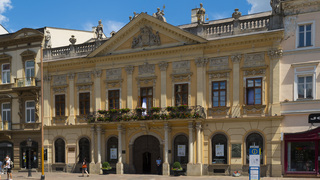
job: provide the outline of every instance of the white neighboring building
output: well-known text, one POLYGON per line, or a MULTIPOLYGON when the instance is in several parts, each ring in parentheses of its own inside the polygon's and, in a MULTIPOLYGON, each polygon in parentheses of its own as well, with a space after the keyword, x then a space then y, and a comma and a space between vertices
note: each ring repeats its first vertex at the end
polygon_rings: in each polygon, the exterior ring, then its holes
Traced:
POLYGON ((8 34, 9 33, 0 23, 0 35, 4 34, 8 34))

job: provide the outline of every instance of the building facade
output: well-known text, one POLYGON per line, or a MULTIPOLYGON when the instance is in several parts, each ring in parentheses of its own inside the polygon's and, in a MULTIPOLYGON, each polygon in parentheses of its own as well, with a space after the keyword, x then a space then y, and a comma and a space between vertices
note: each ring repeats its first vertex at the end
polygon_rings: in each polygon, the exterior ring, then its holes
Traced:
POLYGON ((248 171, 248 149, 252 146, 261 148, 261 175, 266 176, 281 176, 281 123, 279 95, 280 89, 279 81, 281 50, 280 44, 283 38, 283 28, 274 24, 279 15, 269 12, 244 16, 236 9, 231 18, 206 22, 200 13, 197 21, 188 25, 176 26, 168 24, 162 14, 158 12, 151 16, 144 13, 130 17, 131 21, 106 41, 101 40, 94 43, 95 48, 87 48, 85 52, 75 51, 89 46, 85 43, 77 46, 71 45, 66 56, 51 53, 59 52, 59 48, 45 49, 44 67, 45 77, 44 111, 45 137, 44 145, 47 156, 44 163, 47 171, 62 171, 75 172, 80 171, 81 163, 85 157, 90 163, 89 170, 93 173, 101 173, 101 164, 107 160, 118 174, 126 173, 156 173, 156 160, 159 156, 163 161, 163 175, 169 175, 173 162, 180 162, 187 175, 203 175, 224 174, 229 175, 236 170, 240 170, 246 175, 248 171))
POLYGON ((1 51, 0 60, 1 71, 0 90, 0 106, 1 111, 0 120, 0 158, 2 162, 6 155, 9 155, 14 163, 16 169, 26 168, 30 160, 32 168, 38 168, 41 162, 39 161, 41 145, 41 126, 39 101, 40 93, 40 67, 36 64, 40 63, 41 55, 41 46, 43 39, 43 33, 33 29, 24 28, 14 33, 10 33, 0 36, 0 53, 1 51), (31 143, 28 148, 27 139, 31 137, 31 143))
POLYGON ((310 114, 319 115, 320 111, 320 93, 319 95, 320 81, 319 75, 320 69, 319 63, 320 61, 319 45, 320 40, 318 35, 320 27, 319 9, 320 1, 304 1, 297 0, 293 1, 283 1, 285 32, 284 30, 284 40, 282 44, 283 50, 283 56, 281 60, 281 71, 280 75, 281 91, 280 95, 281 107, 281 113, 284 117, 282 124, 282 132, 284 133, 282 147, 282 152, 283 174, 289 176, 295 176, 298 174, 314 176, 319 175, 319 129, 319 120, 309 118, 310 114))

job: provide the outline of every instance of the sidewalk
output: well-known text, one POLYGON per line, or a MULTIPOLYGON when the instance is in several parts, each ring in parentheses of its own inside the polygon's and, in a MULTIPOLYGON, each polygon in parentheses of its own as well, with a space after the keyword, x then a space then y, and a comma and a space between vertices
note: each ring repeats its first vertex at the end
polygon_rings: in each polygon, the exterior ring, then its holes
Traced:
MULTIPOLYGON (((173 179, 194 180, 192 179, 209 180, 247 180, 250 178, 247 176, 238 177, 224 176, 170 176, 148 175, 127 174, 123 175, 110 174, 106 175, 97 175, 95 174, 88 177, 83 177, 82 178, 81 173, 70 173, 57 172, 53 173, 45 173, 45 180, 92 180, 90 179, 99 180, 107 180, 105 179, 112 180, 160 180, 173 179)), ((35 179, 40 180, 41 174, 41 172, 33 172, 31 177, 27 178, 28 174, 27 172, 19 172, 15 171, 14 173, 13 171, 13 180, 30 180, 35 179)), ((261 180, 302 180, 306 178, 281 178, 267 177, 263 177, 265 178, 261 178, 261 180)), ((1 180, 6 180, 6 175, 1 175, 1 180)), ((315 180, 319 178, 317 178, 308 178, 308 180, 315 180)))

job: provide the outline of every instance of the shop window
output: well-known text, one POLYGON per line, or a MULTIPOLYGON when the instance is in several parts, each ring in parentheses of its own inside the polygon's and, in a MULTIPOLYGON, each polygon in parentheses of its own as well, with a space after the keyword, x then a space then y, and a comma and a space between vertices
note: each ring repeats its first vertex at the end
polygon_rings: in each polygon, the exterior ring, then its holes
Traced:
POLYGON ((2 84, 5 84, 10 83, 10 64, 2 64, 2 84))
POLYGON ((35 102, 33 101, 26 101, 26 122, 29 123, 35 122, 35 102))
POLYGON ((145 88, 141 88, 140 91, 141 104, 140 104, 142 108, 147 108, 145 109, 150 110, 153 105, 153 87, 143 87, 145 88))
POLYGON ((10 158, 13 159, 13 144, 10 142, 5 142, 7 141, 3 142, 4 141, 0 142, 0 161, 3 161, 6 157, 6 155, 9 155, 10 158))
POLYGON ((118 159, 118 138, 116 137, 112 137, 108 139, 107 143, 106 154, 106 158, 109 163, 117 163, 118 159))
POLYGON ((188 162, 188 138, 184 135, 179 135, 175 137, 174 142, 174 152, 175 150, 174 157, 174 162, 178 161, 179 162, 182 164, 187 164, 188 162))
POLYGON ((58 163, 65 163, 65 143, 63 139, 60 138, 56 140, 54 146, 55 144, 55 162, 58 163))
POLYGON ((227 149, 228 149, 227 145, 228 145, 226 136, 222 134, 216 134, 212 139, 212 163, 215 164, 227 164, 227 149))
POLYGON ((55 106, 56 116, 65 116, 65 95, 55 95, 55 106))
POLYGON ((91 162, 90 157, 90 143, 88 139, 86 138, 81 138, 79 141, 79 153, 78 158, 79 156, 79 162, 81 162, 85 159, 83 158, 86 158, 86 162, 91 162))
POLYGON ((315 144, 312 140, 308 142, 288 142, 287 147, 287 171, 292 172, 315 172, 315 160, 318 159, 315 155, 315 144))
POLYGON ((213 107, 225 107, 226 105, 226 81, 215 81, 213 82, 212 83, 212 103, 213 107))
POLYGON ((109 90, 108 93, 108 99, 109 105, 109 109, 119 109, 120 107, 119 102, 120 104, 120 90, 109 90))
POLYGON ((186 105, 188 105, 188 84, 175 84, 174 92, 175 94, 174 93, 175 99, 175 106, 186 105))
POLYGON ((250 79, 246 79, 246 99, 247 105, 261 105, 262 103, 262 78, 248 78, 250 79))
POLYGON ((79 108, 80 110, 79 115, 86 115, 90 114, 90 93, 88 92, 86 93, 79 93, 79 108))
POLYGON ((263 138, 260 134, 256 133, 251 133, 253 134, 248 135, 246 139, 246 161, 248 165, 249 163, 249 150, 251 147, 254 148, 259 148, 261 149, 260 162, 262 165, 263 163, 263 155, 264 143, 263 138))

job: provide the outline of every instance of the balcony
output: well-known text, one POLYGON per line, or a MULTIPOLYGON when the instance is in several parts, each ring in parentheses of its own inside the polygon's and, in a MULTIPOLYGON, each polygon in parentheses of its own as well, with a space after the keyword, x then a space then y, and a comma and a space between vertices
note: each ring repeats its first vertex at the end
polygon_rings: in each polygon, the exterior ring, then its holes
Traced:
POLYGON ((105 122, 114 122, 133 121, 137 121, 156 120, 161 121, 165 120, 184 119, 197 119, 206 117, 203 107, 199 106, 193 106, 189 107, 185 105, 175 107, 169 106, 165 108, 153 107, 149 110, 139 107, 135 109, 118 109, 104 110, 100 110, 87 116, 88 123, 105 122))
POLYGON ((14 87, 14 88, 29 87, 35 86, 37 85, 36 80, 36 78, 35 77, 32 77, 28 78, 15 78, 14 87))

